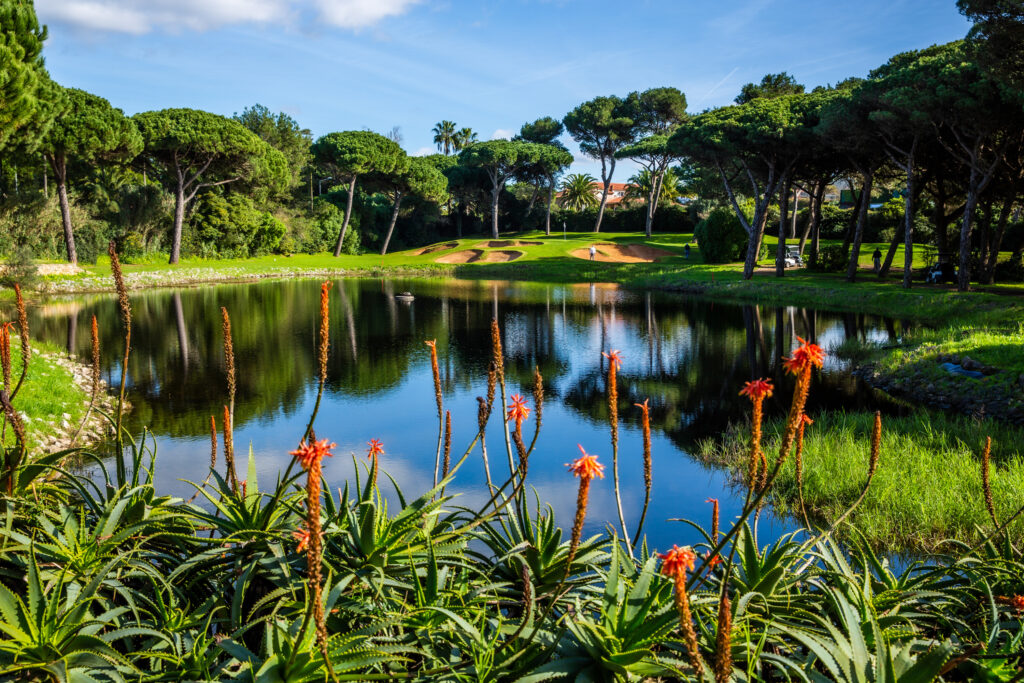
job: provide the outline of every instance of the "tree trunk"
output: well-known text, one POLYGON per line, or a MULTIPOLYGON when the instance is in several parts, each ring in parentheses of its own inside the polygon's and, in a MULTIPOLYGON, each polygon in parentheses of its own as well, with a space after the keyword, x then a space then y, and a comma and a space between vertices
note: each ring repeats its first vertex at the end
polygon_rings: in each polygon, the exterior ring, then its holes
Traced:
POLYGON ((978 199, 979 173, 976 164, 972 164, 966 202, 963 215, 960 237, 958 282, 958 291, 968 291, 970 286, 970 269, 971 237, 978 199))
POLYGON ((534 184, 533 189, 530 200, 528 205, 527 214, 527 218, 531 215, 537 199, 539 195, 540 187, 540 182, 534 184))
POLYGON ((744 279, 748 280, 752 278, 754 269, 756 265, 758 258, 764 233, 765 224, 767 217, 767 204, 768 200, 755 207, 755 214, 751 232, 748 237, 748 245, 746 257, 744 265, 744 279))
POLYGON ((805 248, 808 237, 813 234, 817 217, 816 212, 820 213, 821 199, 818 197, 823 197, 824 191, 824 186, 820 180, 815 182, 811 190, 808 216, 805 227, 800 239, 798 249, 801 256, 805 253, 805 248))
POLYGON ((545 232, 546 236, 550 236, 551 232, 551 209, 553 204, 555 181, 553 175, 549 177, 549 183, 547 201, 545 223, 545 232))
POLYGON ((179 262, 185 204, 185 198, 183 182, 180 179, 176 189, 175 198, 175 208, 171 251, 169 263, 173 265, 179 262))
POLYGON ((498 210, 500 194, 500 188, 496 183, 492 190, 491 214, 492 222, 492 238, 497 240, 499 236, 499 229, 498 210))
POLYGON ((870 205, 870 200, 873 184, 874 169, 864 172, 863 185, 859 205, 859 209, 847 273, 846 280, 853 283, 856 279, 857 271, 859 267, 859 255, 865 229, 868 219, 868 212, 870 205))
POLYGON ((886 255, 881 265, 878 275, 878 279, 882 279, 889 273, 897 249, 903 237, 905 229, 905 225, 899 225, 894 232, 894 235, 887 250, 886 255))
POLYGON ((828 184, 827 180, 821 180, 812 202, 810 232, 811 230, 811 258, 816 261, 819 255, 820 239, 820 231, 822 211, 821 211, 825 193, 827 189, 828 184))
POLYGON ((608 193, 615 166, 615 160, 613 156, 610 161, 610 168, 606 169, 606 162, 602 157, 602 181, 603 185, 602 194, 597 217, 594 230, 595 233, 599 232, 607 200, 608 193))
POLYGON ((353 175, 350 180, 343 223, 333 254, 337 258, 342 252, 343 243, 350 220, 352 211, 354 194, 357 179, 357 175, 353 175))
POLYGON ((775 263, 776 277, 784 277, 785 273, 786 240, 787 236, 786 234, 788 219, 788 207, 789 195, 791 184, 790 178, 788 176, 783 180, 779 195, 779 207, 780 211, 779 230, 775 263))
POLYGON ((902 283, 903 288, 910 289, 912 285, 913 255, 913 235, 916 207, 916 178, 914 161, 912 157, 908 162, 907 183, 905 203, 904 230, 904 269, 902 283))
POLYGON ((48 200, 49 197, 48 192, 48 176, 47 167, 44 161, 43 168, 43 186, 44 198, 48 200))
MULTIPOLYGON (((790 226, 789 237, 796 240, 797 234, 797 222, 799 206, 799 196, 801 191, 798 187, 794 192, 792 211, 790 218, 790 226)), ((802 247, 800 252, 802 255, 802 247)))
POLYGON ((457 238, 461 239, 463 235, 463 219, 464 209, 463 205, 460 201, 457 206, 456 226, 457 234, 457 238))
POLYGON ((77 266, 77 255, 68 199, 67 192, 66 161, 63 155, 59 154, 50 157, 54 172, 62 220, 68 262, 77 266))
POLYGON ((987 259, 983 253, 983 259, 982 263, 983 271, 981 279, 984 284, 993 284, 994 280, 994 271, 998 261, 998 256, 1003 240, 1015 197, 1011 195, 1005 199, 1001 208, 1001 212, 995 233, 990 242, 987 259))
POLYGON ((398 217, 400 209, 400 205, 403 193, 399 191, 396 191, 394 201, 394 206, 387 233, 380 253, 382 256, 386 254, 398 217))
POLYGON ((864 190, 863 186, 859 194, 854 192, 852 180, 850 183, 851 193, 855 194, 855 203, 853 212, 854 220, 848 223, 844 234, 843 251, 848 254, 852 241, 864 196, 864 190))

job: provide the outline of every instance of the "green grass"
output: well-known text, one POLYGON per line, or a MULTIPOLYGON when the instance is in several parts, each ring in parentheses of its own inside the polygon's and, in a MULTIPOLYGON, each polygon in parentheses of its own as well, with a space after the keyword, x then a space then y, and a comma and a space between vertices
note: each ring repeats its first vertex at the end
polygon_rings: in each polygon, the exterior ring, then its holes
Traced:
MULTIPOLYGON (((872 544, 890 551, 934 550, 943 539, 979 540, 979 528, 989 533, 994 527, 984 505, 980 457, 986 435, 993 437, 991 480, 998 519, 1005 520, 1024 504, 1024 430, 990 421, 982 422, 922 410, 910 416, 884 418, 878 470, 863 504, 852 514, 843 534, 855 526, 872 544)), ((874 414, 834 412, 817 416, 814 424, 807 428, 804 452, 803 498, 813 525, 831 525, 858 497, 866 480, 874 414)), ((732 468, 739 481, 746 473, 749 425, 731 427, 720 440, 702 442, 699 453, 704 460, 732 468)), ((776 506, 800 519, 794 459, 790 456, 771 495, 776 506)), ((777 452, 781 422, 766 427, 765 451, 772 459, 777 452)), ((1019 519, 1011 528, 1018 540, 1024 525, 1019 519)))
MULTIPOLYGON (((27 377, 13 404, 17 411, 27 417, 25 424, 30 444, 38 443, 42 439, 64 431, 60 427, 66 413, 70 425, 76 429, 84 417, 90 396, 74 382, 70 372, 55 362, 55 358, 63 352, 56 347, 33 340, 32 354, 27 377)), ((12 336, 12 364, 15 383, 21 374, 21 355, 19 337, 12 336)), ((4 445, 10 445, 15 441, 9 425, 4 434, 4 445)))

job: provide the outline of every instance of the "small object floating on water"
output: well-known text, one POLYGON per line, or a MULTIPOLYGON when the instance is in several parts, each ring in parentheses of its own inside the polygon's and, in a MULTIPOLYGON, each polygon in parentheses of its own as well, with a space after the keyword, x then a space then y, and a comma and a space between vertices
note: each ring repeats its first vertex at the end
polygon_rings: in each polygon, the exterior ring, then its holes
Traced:
POLYGON ((410 302, 414 300, 414 295, 410 292, 400 292, 402 293, 395 294, 394 298, 400 301, 406 302, 410 302))

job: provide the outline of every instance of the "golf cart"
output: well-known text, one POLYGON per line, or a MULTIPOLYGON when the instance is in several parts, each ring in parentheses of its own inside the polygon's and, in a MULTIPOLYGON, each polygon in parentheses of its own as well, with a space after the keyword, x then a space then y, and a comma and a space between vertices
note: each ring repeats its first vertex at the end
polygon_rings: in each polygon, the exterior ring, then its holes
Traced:
POLYGON ((952 254, 948 252, 941 252, 932 248, 925 247, 925 257, 928 264, 924 271, 925 282, 929 284, 957 283, 957 270, 953 264, 952 254))
POLYGON ((785 267, 787 268, 804 267, 805 263, 799 251, 799 248, 794 246, 790 246, 786 248, 784 260, 785 267))

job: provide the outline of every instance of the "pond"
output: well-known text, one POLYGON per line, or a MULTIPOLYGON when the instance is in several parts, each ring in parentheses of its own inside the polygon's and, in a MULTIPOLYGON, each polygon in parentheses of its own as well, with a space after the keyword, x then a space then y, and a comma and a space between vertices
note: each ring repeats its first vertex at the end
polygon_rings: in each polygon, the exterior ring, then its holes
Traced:
MULTIPOLYGON (((638 402, 649 398, 653 436, 653 495, 646 529, 651 547, 697 542, 695 531, 673 518, 689 518, 708 525, 711 497, 721 500, 723 521, 740 511, 742 494, 722 471, 705 466, 691 455, 699 439, 712 437, 749 412, 749 402, 737 394, 744 381, 771 376, 779 389, 766 406, 769 413, 782 414, 788 406, 791 384, 782 374, 780 361, 796 344, 797 334, 828 349, 848 339, 897 340, 904 325, 884 318, 791 308, 723 304, 676 294, 628 291, 612 285, 546 285, 490 281, 346 279, 332 284, 328 383, 316 426, 318 436, 338 442, 334 457, 325 462, 325 478, 335 488, 353 476, 353 457, 363 466, 369 439, 381 439, 386 452, 381 465, 409 498, 431 488, 438 427, 427 340, 436 339, 446 408, 453 415, 453 455, 461 454, 476 433, 477 397, 485 393, 492 317, 499 321, 505 348, 508 391, 529 397, 535 365, 545 379, 544 422, 527 479, 542 504, 552 506, 562 527, 571 526, 577 484, 564 465, 578 455, 577 443, 610 466, 611 456, 602 350, 619 349, 624 361, 619 375, 621 487, 627 524, 635 524, 644 498, 638 402), (405 304, 393 295, 408 290, 416 297, 405 304)), ((305 427, 316 395, 316 338, 320 281, 292 280, 133 293, 133 348, 129 368, 130 427, 135 434, 148 427, 158 444, 156 477, 159 490, 190 498, 209 465, 209 416, 220 416, 227 398, 220 306, 231 313, 237 368, 235 447, 243 477, 246 452, 251 445, 261 482, 268 483, 285 467, 305 427)), ((104 377, 114 386, 119 380, 122 339, 114 297, 97 296, 46 302, 30 311, 33 332, 70 350, 88 363, 90 315, 99 319, 104 377)), ((847 373, 842 363, 831 357, 813 387, 808 409, 901 409, 847 373)), ((471 506, 487 499, 479 448, 461 468, 451 492, 460 494, 455 504, 471 506)), ((611 476, 593 484, 586 532, 597 532, 616 518, 611 476)), ((496 479, 509 472, 497 410, 486 433, 491 467, 496 479)), ((759 524, 762 540, 797 527, 794 521, 764 516, 759 524)))

